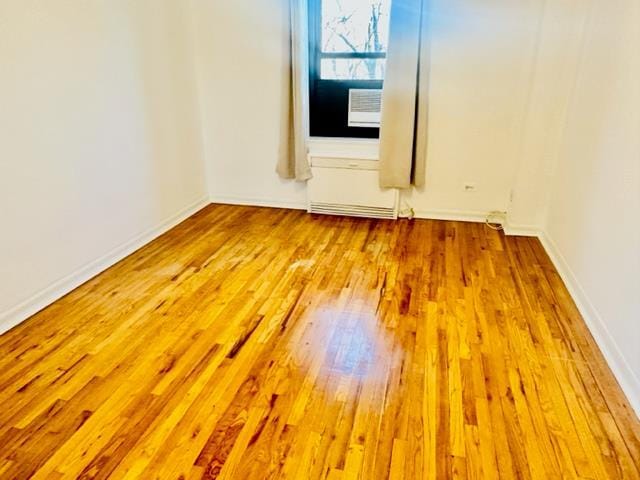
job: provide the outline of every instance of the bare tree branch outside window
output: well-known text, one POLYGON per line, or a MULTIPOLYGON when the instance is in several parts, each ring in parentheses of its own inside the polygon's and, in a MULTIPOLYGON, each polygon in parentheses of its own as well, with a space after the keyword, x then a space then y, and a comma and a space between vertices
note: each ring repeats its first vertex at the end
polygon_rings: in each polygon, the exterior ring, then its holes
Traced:
MULTIPOLYGON (((385 53, 387 48, 388 24, 390 0, 322 0, 322 51, 326 53, 344 53, 351 52, 360 54, 371 53, 385 53)), ((322 66, 323 78, 362 80, 379 80, 384 77, 385 58, 324 58, 322 66)))

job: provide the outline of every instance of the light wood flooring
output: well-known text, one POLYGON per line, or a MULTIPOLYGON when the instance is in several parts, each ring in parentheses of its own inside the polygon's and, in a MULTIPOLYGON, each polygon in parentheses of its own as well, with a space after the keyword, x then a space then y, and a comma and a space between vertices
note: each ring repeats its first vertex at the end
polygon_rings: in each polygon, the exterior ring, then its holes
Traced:
POLYGON ((297 479, 363 480, 404 479, 599 479, 640 478, 640 427, 560 279, 537 239, 506 237, 479 224, 417 220, 396 222, 313 216, 297 211, 212 205, 0 338, 0 479, 297 479))

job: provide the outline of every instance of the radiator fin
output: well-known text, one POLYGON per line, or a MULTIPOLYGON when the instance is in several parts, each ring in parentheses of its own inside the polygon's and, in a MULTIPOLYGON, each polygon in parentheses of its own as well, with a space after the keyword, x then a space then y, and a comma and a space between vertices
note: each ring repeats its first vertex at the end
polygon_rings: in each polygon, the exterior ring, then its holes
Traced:
POLYGON ((380 207, 353 205, 335 204, 331 203, 311 202, 309 206, 309 212, 311 213, 331 215, 336 215, 371 218, 390 219, 396 219, 397 217, 395 208, 385 207, 380 207))

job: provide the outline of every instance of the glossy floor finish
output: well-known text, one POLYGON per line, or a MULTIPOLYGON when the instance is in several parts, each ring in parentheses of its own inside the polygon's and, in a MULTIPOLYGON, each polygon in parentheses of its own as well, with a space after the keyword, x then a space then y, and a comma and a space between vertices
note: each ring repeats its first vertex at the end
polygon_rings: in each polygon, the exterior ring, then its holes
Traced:
POLYGON ((245 207, 209 206, 189 220, 0 338, 0 479, 112 478, 117 479, 359 479, 534 478, 640 478, 640 428, 557 274, 537 239, 508 238, 479 224, 430 221, 386 221, 310 216, 303 212, 245 207))

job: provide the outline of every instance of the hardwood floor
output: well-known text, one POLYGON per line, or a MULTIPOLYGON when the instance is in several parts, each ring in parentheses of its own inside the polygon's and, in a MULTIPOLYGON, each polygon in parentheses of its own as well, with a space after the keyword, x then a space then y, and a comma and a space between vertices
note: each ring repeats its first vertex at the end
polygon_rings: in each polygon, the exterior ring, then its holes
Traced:
POLYGON ((595 479, 640 478, 640 427, 562 283, 537 239, 508 238, 479 224, 429 221, 397 222, 310 216, 303 212, 245 207, 211 206, 0 338, 0 479, 114 478, 151 479, 423 479, 467 478, 536 479, 569 478, 595 479))

